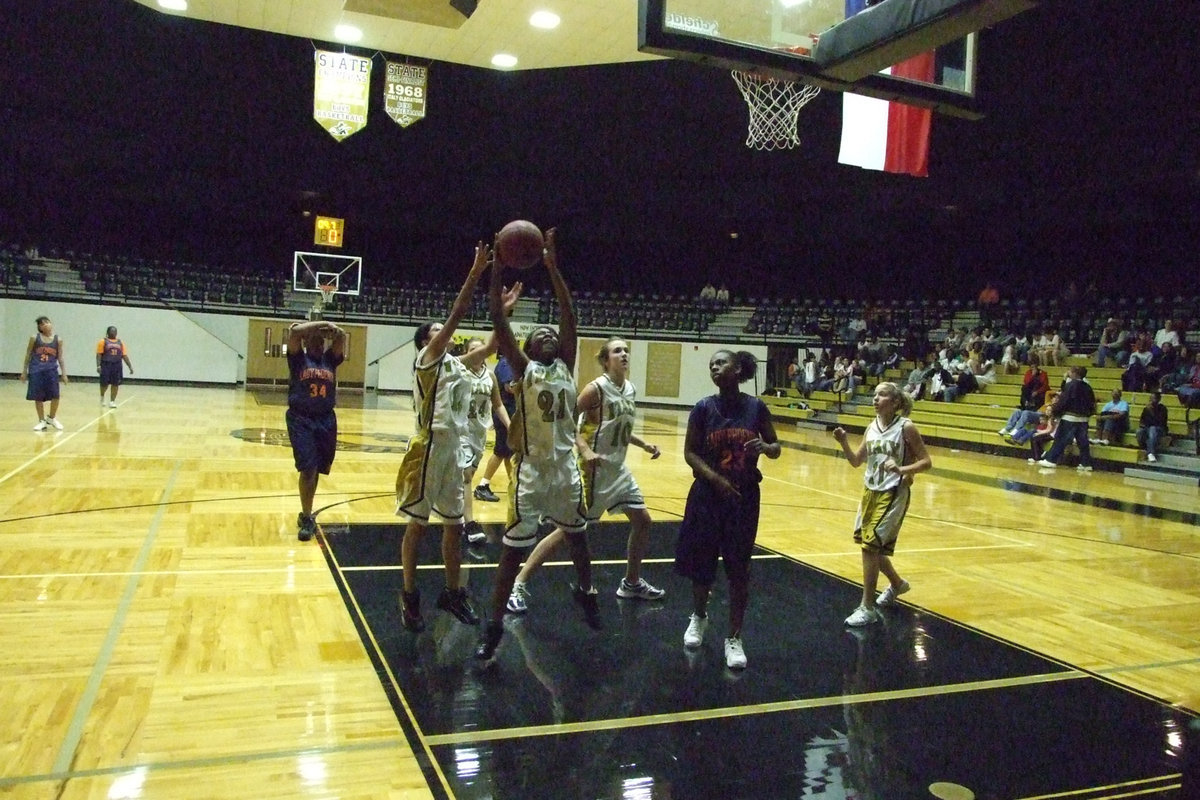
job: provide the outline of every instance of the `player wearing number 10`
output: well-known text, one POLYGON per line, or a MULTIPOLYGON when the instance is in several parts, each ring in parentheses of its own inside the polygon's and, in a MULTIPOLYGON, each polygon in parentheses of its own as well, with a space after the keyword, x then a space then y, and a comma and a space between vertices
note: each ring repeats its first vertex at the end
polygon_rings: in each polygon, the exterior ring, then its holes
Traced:
POLYGON ((345 334, 338 326, 326 321, 312 321, 291 325, 288 341, 289 390, 286 423, 296 468, 299 474, 299 492, 302 509, 298 519, 298 537, 302 542, 311 539, 316 529, 312 506, 320 474, 329 474, 336 450, 337 433, 336 404, 336 369, 344 360, 345 334), (333 339, 331 346, 326 350, 325 338, 333 339))

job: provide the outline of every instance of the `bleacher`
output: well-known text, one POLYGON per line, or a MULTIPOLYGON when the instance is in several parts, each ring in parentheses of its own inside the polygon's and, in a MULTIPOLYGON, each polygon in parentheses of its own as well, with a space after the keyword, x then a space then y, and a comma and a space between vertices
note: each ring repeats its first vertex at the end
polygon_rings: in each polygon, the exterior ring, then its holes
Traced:
MULTIPOLYGON (((1029 445, 1014 445, 998 434, 1019 404, 1023 373, 997 375, 997 382, 949 402, 927 399, 917 401, 910 416, 927 442, 956 448, 988 452, 1025 458, 1031 453, 1029 445)), ((913 366, 909 364, 886 372, 881 379, 871 378, 858 387, 854 398, 842 398, 830 392, 815 392, 806 400, 793 388, 772 390, 763 396, 774 419, 792 421, 813 418, 817 411, 830 411, 824 421, 829 425, 838 425, 857 432, 863 431, 874 417, 874 410, 868 400, 878 380, 890 380, 902 386, 913 366), (805 402, 811 409, 806 412, 791 407, 805 402)), ((1093 461, 1115 468, 1145 461, 1145 452, 1138 448, 1136 437, 1139 415, 1150 399, 1147 392, 1124 392, 1123 399, 1130 404, 1130 425, 1121 443, 1112 445, 1091 444, 1093 461)), ((1121 387, 1121 369, 1089 366, 1087 380, 1096 393, 1098 409, 1111 398, 1111 390, 1121 387)), ((1161 400, 1168 412, 1168 434, 1175 439, 1190 437, 1185 409, 1174 395, 1164 393, 1161 400)), ((1058 388, 1068 367, 1046 367, 1052 388, 1058 388)), ((1086 357, 1072 356, 1074 363, 1086 363, 1086 357)))

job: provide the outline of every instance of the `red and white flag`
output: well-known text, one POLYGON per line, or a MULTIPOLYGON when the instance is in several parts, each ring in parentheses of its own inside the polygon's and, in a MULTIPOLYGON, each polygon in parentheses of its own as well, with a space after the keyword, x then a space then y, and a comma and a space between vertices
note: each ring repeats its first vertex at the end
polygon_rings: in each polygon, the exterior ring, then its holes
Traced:
MULTIPOLYGON (((846 92, 844 96, 842 133, 838 162, 845 164, 875 170, 911 175, 917 177, 927 177, 932 111, 896 102, 867 97, 846 92)), ((884 71, 895 77, 932 81, 934 70, 934 53, 928 52, 904 61, 884 71)))

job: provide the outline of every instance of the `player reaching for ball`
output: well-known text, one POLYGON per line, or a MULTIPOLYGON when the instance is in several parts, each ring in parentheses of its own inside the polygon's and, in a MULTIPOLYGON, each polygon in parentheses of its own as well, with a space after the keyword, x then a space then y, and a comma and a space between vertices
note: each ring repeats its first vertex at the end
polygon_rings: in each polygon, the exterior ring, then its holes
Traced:
MULTIPOLYGON (((629 343, 620 337, 606 341, 595 357, 606 371, 582 390, 578 398, 581 426, 577 439, 580 466, 585 478, 585 496, 588 522, 596 521, 606 512, 621 511, 629 518, 631 527, 627 543, 626 573, 616 590, 617 596, 625 599, 662 600, 666 591, 651 584, 640 576, 640 567, 648 547, 651 521, 641 490, 625 461, 627 449, 631 444, 642 449, 654 460, 661 454, 659 448, 644 441, 634 434, 636 388, 629 379, 629 343)), ((545 562, 564 537, 562 529, 556 529, 539 542, 518 574, 506 608, 513 613, 525 612, 530 595, 526 584, 539 566, 545 562)))
POLYGON ((876 386, 872 402, 877 416, 867 427, 862 442, 856 451, 851 449, 846 431, 840 426, 831 431, 853 468, 865 463, 864 488, 855 523, 854 540, 861 548, 863 572, 863 590, 861 603, 845 621, 847 625, 858 627, 881 621, 877 606, 893 605, 898 597, 911 587, 897 572, 891 561, 899 531, 908 507, 913 474, 931 469, 932 462, 917 428, 907 417, 912 408, 912 399, 891 382, 882 382, 876 386), (888 578, 890 585, 876 597, 875 590, 880 572, 888 578))
POLYGON ((572 595, 592 624, 599 618, 596 591, 592 586, 590 553, 584 531, 586 527, 582 483, 574 452, 577 396, 573 374, 576 354, 576 319, 571 295, 556 260, 555 230, 547 232, 544 259, 560 309, 560 331, 547 326, 536 327, 528 336, 523 347, 518 346, 503 304, 502 277, 497 269, 491 276, 489 304, 499 351, 510 363, 515 377, 517 405, 508 437, 514 453, 514 479, 509 491, 508 517, 493 591, 491 615, 475 654, 477 660, 491 660, 502 636, 505 606, 525 552, 535 544, 539 524, 550 521, 564 530, 578 578, 572 595))
MULTIPOLYGON (((472 384, 472 371, 479 369, 490 350, 483 347, 458 358, 446 352, 457 325, 470 308, 473 292, 489 261, 490 248, 481 242, 476 246, 475 260, 444 324, 429 321, 418 328, 413 341, 418 349, 414 362, 414 402, 418 427, 409 444, 396 479, 397 514, 408 519, 401 547, 403 586, 401 597, 402 625, 415 633, 425 629, 416 580, 419 542, 433 515, 443 521, 442 550, 446 584, 437 601, 438 608, 448 611, 464 624, 475 624, 479 621, 466 590, 461 585, 461 543, 464 514, 464 470, 470 463, 462 442, 468 431, 468 414, 472 384)), ((522 288, 519 282, 496 299, 502 314, 516 305, 522 288)))

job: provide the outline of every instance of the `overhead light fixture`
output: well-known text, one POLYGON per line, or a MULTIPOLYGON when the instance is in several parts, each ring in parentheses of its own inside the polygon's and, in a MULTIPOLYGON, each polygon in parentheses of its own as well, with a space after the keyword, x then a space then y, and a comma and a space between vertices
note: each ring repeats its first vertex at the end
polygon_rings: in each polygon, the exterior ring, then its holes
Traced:
POLYGON ((188 7, 187 0, 158 0, 158 5, 165 10, 184 12, 188 7))
POLYGON ((511 68, 516 66, 518 62, 518 58, 510 54, 500 53, 493 56, 491 60, 492 65, 501 68, 511 68))
POLYGON ((529 24, 534 27, 549 30, 557 28, 561 21, 560 17, 556 14, 552 12, 543 10, 538 10, 529 18, 529 24))
POLYGON ((362 37, 362 31, 358 27, 347 24, 340 24, 335 27, 334 35, 337 40, 344 42, 358 42, 362 37))

